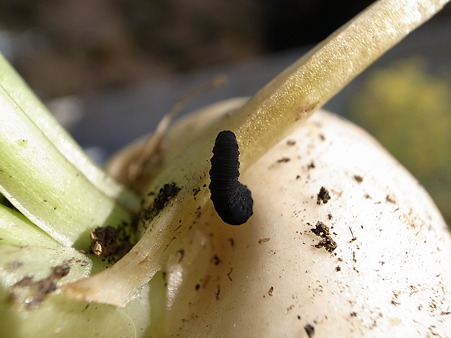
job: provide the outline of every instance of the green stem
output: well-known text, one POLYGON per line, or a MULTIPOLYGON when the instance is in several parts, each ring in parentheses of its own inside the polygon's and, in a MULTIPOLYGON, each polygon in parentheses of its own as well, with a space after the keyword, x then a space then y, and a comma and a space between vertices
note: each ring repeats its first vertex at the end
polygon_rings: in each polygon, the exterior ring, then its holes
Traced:
POLYGON ((125 208, 131 212, 135 213, 139 211, 139 199, 135 194, 106 175, 101 169, 96 166, 73 139, 68 134, 49 112, 42 102, 38 99, 16 71, 11 66, 4 57, 0 53, 0 85, 5 93, 7 93, 28 117, 66 158, 71 163, 100 191, 101 191, 108 197, 115 199, 125 208))
POLYGON ((60 244, 51 238, 44 232, 33 224, 28 219, 18 212, 0 204, 0 244, 9 244, 19 246, 36 246, 41 247, 56 248, 60 247, 60 244))
POLYGON ((61 130, 58 132, 53 130, 55 122, 50 117, 42 117, 47 113, 11 68, 0 61, 1 76, 0 84, 0 152, 2 161, 0 163, 0 193, 8 199, 17 209, 54 239, 66 246, 76 245, 79 249, 87 249, 89 245, 89 233, 92 228, 108 224, 112 226, 131 221, 133 214, 126 210, 117 200, 114 194, 110 196, 98 186, 107 185, 99 176, 93 180, 93 176, 85 173, 94 171, 95 166, 88 161, 74 155, 75 152, 83 153, 70 146, 70 136, 61 130), (41 113, 32 113, 34 108, 41 113), (42 123, 41 127, 35 124, 42 123))

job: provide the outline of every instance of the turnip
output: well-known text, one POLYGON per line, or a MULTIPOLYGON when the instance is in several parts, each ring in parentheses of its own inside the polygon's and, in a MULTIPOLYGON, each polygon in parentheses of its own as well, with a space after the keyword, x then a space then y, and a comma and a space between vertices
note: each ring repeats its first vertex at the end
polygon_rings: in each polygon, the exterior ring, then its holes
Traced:
MULTIPOLYGON (((179 122, 165 135, 163 152, 152 176, 139 182, 143 203, 138 214, 138 197, 99 171, 46 113, 44 109, 3 60, 0 66, 2 79, 0 142, 0 191, 19 211, 14 211, 7 204, 0 206, 2 310, 2 333, 9 337, 37 336, 227 336, 272 337, 322 336, 445 335, 451 330, 450 305, 447 298, 451 284, 448 268, 451 245, 449 233, 437 209, 416 181, 370 137, 358 128, 324 111, 307 118, 382 53, 440 9, 447 1, 386 1, 377 2, 285 71, 249 100, 234 100, 213 105, 179 122), (239 144, 241 181, 251 189, 254 201, 254 215, 244 224, 236 228, 221 221, 211 203, 208 189, 211 152, 216 134, 222 130, 234 130, 239 144), (137 243, 122 259, 105 269, 106 262, 88 253, 90 234, 95 227, 111 225, 134 245, 134 229, 125 225, 138 215, 137 243)), ((126 176, 138 146, 124 151, 114 163, 116 177, 126 176)), ((99 244, 99 254, 108 249, 99 244)))

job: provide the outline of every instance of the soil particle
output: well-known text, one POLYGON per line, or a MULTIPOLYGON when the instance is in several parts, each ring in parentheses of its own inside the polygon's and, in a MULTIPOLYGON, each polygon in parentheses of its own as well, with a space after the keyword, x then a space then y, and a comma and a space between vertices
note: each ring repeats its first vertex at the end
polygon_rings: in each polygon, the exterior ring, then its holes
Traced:
POLYGON ((215 296, 217 301, 219 301, 220 297, 220 291, 221 293, 220 285, 218 285, 216 291, 215 296))
POLYGON ((313 161, 311 162, 307 165, 307 168, 308 170, 313 169, 315 168, 315 164, 313 161))
POLYGON ((111 226, 104 227, 98 227, 92 230, 90 235, 91 239, 91 249, 94 254, 99 257, 107 257, 115 253, 117 249, 117 245, 116 240, 118 234, 118 230, 111 226))
POLYGON ((17 299, 14 295, 17 290, 26 288, 27 295, 24 299, 25 308, 28 310, 35 308, 41 304, 45 299, 47 295, 57 289, 57 281, 69 274, 70 270, 70 266, 66 264, 56 265, 58 266, 53 267, 51 273, 46 277, 37 281, 34 281, 33 276, 26 276, 19 281, 12 285, 11 290, 12 295, 11 299, 17 299))
POLYGON ((320 248, 324 247, 327 251, 331 253, 332 252, 337 248, 337 243, 329 236, 319 241, 315 246, 316 248, 320 248))
POLYGON ((272 297, 273 295, 274 288, 275 287, 271 286, 268 291, 268 295, 272 297))
POLYGON ((53 275, 56 279, 60 279, 65 276, 69 274, 70 270, 70 267, 67 265, 60 265, 53 267, 53 275))
POLYGON ((277 163, 286 163, 290 161, 291 159, 287 157, 284 157, 282 158, 278 160, 277 159, 277 163))
POLYGON ((194 197, 199 193, 201 189, 198 187, 196 188, 194 188, 193 191, 193 197, 194 197))
POLYGON ((26 287, 30 286, 34 284, 33 277, 31 276, 26 276, 20 280, 13 285, 13 287, 26 287))
POLYGON ((363 177, 358 175, 354 175, 353 177, 354 179, 357 183, 361 183, 363 181, 363 177))
POLYGON ((314 226, 316 227, 311 229, 311 231, 316 235, 324 238, 325 236, 329 235, 329 227, 322 222, 316 222, 318 223, 314 226))
POLYGON ((177 252, 178 257, 179 255, 178 263, 181 263, 183 259, 185 254, 185 250, 183 249, 179 249, 177 252))
POLYGON ((317 195, 317 203, 318 205, 322 204, 326 204, 330 199, 331 198, 329 193, 327 189, 325 187, 321 187, 319 192, 317 195))
POLYGON ((315 102, 310 104, 304 105, 302 106, 297 109, 296 114, 295 121, 297 121, 306 117, 307 114, 315 110, 319 103, 320 102, 315 102))
POLYGON ((387 194, 386 197, 386 202, 395 204, 396 202, 396 200, 394 196, 390 194, 387 194))
POLYGON ((311 338, 314 336, 315 331, 314 327, 310 324, 306 324, 304 327, 305 332, 306 332, 308 337, 311 338))
POLYGON ((173 181, 172 183, 166 184, 161 188, 158 194, 153 201, 149 207, 143 209, 140 217, 145 223, 151 220, 158 215, 161 210, 165 207, 170 200, 176 197, 181 188, 176 185, 173 181))
POLYGON ((316 245, 313 245, 317 248, 322 248, 324 247, 327 251, 331 253, 332 252, 337 248, 337 244, 332 238, 330 235, 329 227, 323 223, 318 221, 314 228, 310 230, 316 235, 322 238, 316 245))
POLYGON ((92 251, 96 256, 104 258, 109 258, 112 263, 119 259, 129 251, 133 245, 130 234, 134 232, 133 225, 126 223, 122 223, 117 229, 111 226, 99 227, 92 230, 90 235, 91 239, 91 243, 90 247, 92 251))
POLYGON ((215 265, 219 265, 222 261, 217 255, 214 255, 211 260, 211 262, 215 265))

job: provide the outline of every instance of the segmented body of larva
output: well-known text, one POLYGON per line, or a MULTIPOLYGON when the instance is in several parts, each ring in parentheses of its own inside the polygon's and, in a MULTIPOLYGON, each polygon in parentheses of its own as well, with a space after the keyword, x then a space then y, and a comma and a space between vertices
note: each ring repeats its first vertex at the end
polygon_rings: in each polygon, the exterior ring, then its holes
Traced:
POLYGON ((213 151, 213 156, 211 160, 211 170, 209 171, 211 182, 209 186, 211 193, 211 199, 218 214, 224 222, 233 225, 239 225, 245 223, 253 213, 253 201, 251 192, 247 187, 238 181, 239 174, 239 155, 238 144, 234 133, 226 130, 219 133, 216 139, 213 151))

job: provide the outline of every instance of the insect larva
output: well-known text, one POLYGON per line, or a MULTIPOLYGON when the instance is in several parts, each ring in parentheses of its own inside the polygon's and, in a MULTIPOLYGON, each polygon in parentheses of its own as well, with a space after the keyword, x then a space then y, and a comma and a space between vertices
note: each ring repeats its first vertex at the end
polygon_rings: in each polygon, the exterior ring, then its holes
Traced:
POLYGON ((216 211, 223 221, 232 225, 239 225, 245 223, 253 213, 253 201, 251 191, 244 185, 238 181, 239 174, 239 156, 238 145, 235 134, 227 130, 219 133, 216 139, 211 160, 211 169, 209 173, 211 182, 209 186, 211 193, 211 197, 216 211))

